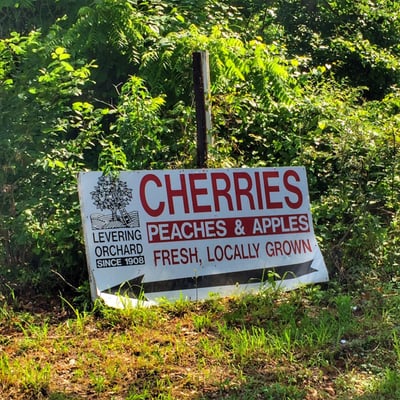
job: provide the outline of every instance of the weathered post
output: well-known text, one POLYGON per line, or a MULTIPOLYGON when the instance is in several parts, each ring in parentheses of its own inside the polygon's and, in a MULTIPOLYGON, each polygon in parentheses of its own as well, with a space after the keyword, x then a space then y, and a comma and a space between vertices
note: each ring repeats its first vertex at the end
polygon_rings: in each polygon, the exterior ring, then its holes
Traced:
POLYGON ((208 51, 193 52, 193 72, 194 88, 196 112, 197 132, 197 168, 203 168, 207 166, 207 147, 208 143, 212 143, 211 132, 211 117, 210 94, 210 85, 209 62, 208 51))

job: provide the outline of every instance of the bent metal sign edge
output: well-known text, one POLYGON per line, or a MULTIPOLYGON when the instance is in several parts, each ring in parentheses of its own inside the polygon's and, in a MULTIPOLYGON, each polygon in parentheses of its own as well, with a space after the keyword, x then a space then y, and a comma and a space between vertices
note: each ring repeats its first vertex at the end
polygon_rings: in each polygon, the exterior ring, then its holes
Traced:
POLYGON ((152 303, 160 298, 175 299, 182 297, 194 300, 207 298, 212 293, 228 295, 260 289, 274 278, 284 288, 291 289, 303 284, 328 281, 328 273, 315 237, 310 208, 306 172, 304 167, 281 167, 277 168, 259 168, 125 171, 116 176, 93 172, 80 173, 78 185, 92 298, 102 297, 110 306, 121 306, 121 298, 152 303))

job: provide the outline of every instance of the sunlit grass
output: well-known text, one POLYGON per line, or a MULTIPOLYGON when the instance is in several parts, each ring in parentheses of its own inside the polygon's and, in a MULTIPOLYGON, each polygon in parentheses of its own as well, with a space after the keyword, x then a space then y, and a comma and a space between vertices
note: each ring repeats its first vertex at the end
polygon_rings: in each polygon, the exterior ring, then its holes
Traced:
POLYGON ((330 289, 324 290, 313 287, 284 293, 275 288, 268 289, 257 295, 246 295, 223 299, 214 297, 202 302, 188 302, 182 299, 175 303, 162 302, 160 306, 144 308, 111 309, 99 303, 91 310, 80 311, 64 299, 60 299, 60 309, 67 313, 64 319, 54 322, 50 315, 33 315, 16 307, 18 299, 8 302, 3 300, 0 307, 1 331, 0 350, 0 394, 2 398, 22 399, 27 398, 60 399, 81 399, 90 394, 99 398, 120 399, 306 399, 400 399, 399 377, 397 370, 400 364, 400 335, 397 322, 400 317, 400 302, 392 295, 376 297, 363 293, 344 294, 330 289))

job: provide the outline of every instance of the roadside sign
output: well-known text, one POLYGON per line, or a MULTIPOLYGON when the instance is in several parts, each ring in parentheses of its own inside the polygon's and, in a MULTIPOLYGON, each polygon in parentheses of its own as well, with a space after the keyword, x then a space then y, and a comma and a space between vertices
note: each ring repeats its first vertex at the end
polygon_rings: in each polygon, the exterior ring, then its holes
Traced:
POLYGON ((303 284, 328 281, 328 273, 315 237, 310 209, 306 171, 302 166, 276 168, 206 169, 187 170, 123 171, 117 177, 96 172, 88 172, 79 174, 79 191, 87 257, 93 299, 101 297, 111 306, 122 306, 124 301, 153 302, 160 298, 175 299, 182 297, 195 300, 207 298, 212 293, 230 295, 243 291, 259 290, 273 278, 285 288, 290 289, 303 284))

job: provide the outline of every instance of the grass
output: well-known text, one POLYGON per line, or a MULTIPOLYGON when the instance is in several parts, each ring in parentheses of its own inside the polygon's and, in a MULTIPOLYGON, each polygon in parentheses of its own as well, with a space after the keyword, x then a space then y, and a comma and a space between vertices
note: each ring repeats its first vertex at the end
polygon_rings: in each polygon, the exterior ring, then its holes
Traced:
POLYGON ((343 294, 332 282, 330 288, 308 287, 285 293, 273 288, 256 295, 246 295, 224 299, 214 295, 208 301, 188 302, 182 299, 174 303, 161 302, 159 306, 148 308, 111 309, 98 302, 92 310, 81 311, 65 298, 53 299, 52 306, 40 310, 30 309, 12 293, 3 293, 0 305, 0 398, 17 400, 22 399, 76 400, 89 399, 131 400, 148 399, 195 399, 199 400, 222 399, 288 399, 353 399, 357 400, 400 399, 400 299, 395 289, 391 288, 343 294))

